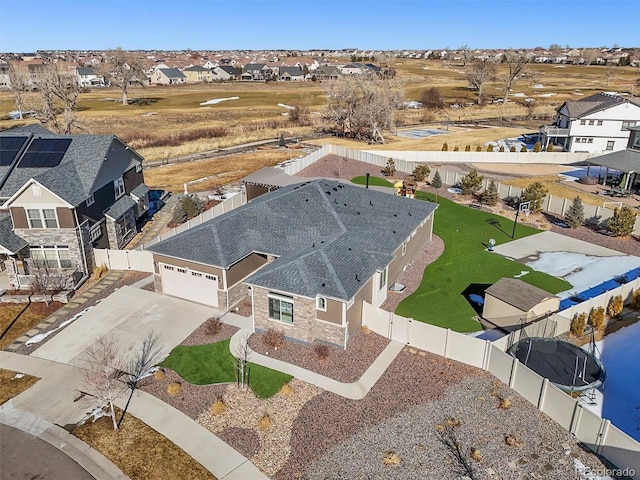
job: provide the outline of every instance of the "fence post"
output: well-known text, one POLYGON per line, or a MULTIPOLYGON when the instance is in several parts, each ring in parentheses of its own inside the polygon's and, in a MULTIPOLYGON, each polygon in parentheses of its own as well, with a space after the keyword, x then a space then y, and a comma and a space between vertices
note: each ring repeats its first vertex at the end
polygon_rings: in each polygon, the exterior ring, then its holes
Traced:
POLYGON ((611 423, 609 419, 603 419, 598 437, 598 441, 597 445, 596 454, 601 454, 603 448, 606 444, 606 437, 610 427, 611 423))
POLYGON ((545 399, 549 382, 548 378, 544 378, 543 381, 540 391, 539 397, 537 405, 538 410, 542 411, 542 409, 545 399))
POLYGON ((578 403, 578 401, 575 401, 574 406, 573 412, 571 420, 569 427, 569 433, 574 434, 576 430, 580 420, 581 414, 581 408, 578 403))
POLYGON ((485 343, 485 348, 483 360, 483 370, 488 371, 491 354, 492 343, 488 340, 486 340, 485 343))
POLYGON ((448 340, 449 334, 451 330, 448 328, 447 327, 447 332, 445 337, 444 354, 444 358, 448 358, 447 354, 448 346, 448 340))
POLYGON ((509 382, 509 388, 513 388, 515 381, 519 361, 515 356, 512 361, 512 365, 509 382))

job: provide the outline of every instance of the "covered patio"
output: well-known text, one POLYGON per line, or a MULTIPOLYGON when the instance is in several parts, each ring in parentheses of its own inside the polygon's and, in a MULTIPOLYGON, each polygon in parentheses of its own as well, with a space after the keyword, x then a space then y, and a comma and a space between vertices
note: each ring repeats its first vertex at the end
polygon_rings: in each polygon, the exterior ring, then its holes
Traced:
POLYGON ((587 176, 590 176, 590 166, 596 166, 605 167, 605 175, 598 178, 599 182, 604 186, 607 185, 607 180, 609 177, 609 170, 614 170, 620 172, 622 176, 615 186, 619 187, 621 193, 630 192, 640 193, 640 152, 630 149, 614 152, 604 155, 590 158, 587 162, 587 176))

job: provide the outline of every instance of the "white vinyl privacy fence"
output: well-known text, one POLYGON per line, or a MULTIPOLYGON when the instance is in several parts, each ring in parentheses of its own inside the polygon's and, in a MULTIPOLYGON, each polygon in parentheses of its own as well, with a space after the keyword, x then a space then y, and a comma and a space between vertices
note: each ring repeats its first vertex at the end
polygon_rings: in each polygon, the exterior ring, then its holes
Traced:
POLYGON ((95 261, 96 265, 103 265, 112 270, 134 270, 144 272, 154 272, 152 252, 137 250, 94 249, 95 261))
MULTIPOLYGON (((507 336, 497 342, 487 341, 396 315, 363 302, 363 324, 371 330, 387 338, 469 365, 488 371, 507 385, 559 424, 596 453, 603 456, 620 468, 634 471, 632 478, 640 479, 640 443, 635 440, 601 417, 585 408, 578 401, 555 386, 504 351, 508 344, 507 336)), ((550 326, 544 325, 543 330, 548 331, 550 326)), ((542 328, 532 324, 529 328, 542 328)))
MULTIPOLYGON (((425 163, 432 166, 443 163, 484 163, 482 162, 525 164, 537 163, 560 164, 566 165, 583 161, 596 155, 585 153, 565 153, 551 152, 529 153, 495 152, 413 152, 391 151, 370 152, 351 149, 341 146, 325 144, 322 148, 303 158, 289 161, 279 165, 287 174, 294 175, 321 158, 327 155, 332 154, 374 165, 384 168, 390 158, 394 158, 396 169, 400 172, 412 173, 416 165, 425 163)), ((613 209, 583 204, 586 222, 599 225, 607 221, 614 213, 613 209)), ((543 202, 543 210, 548 213, 563 216, 570 207, 573 200, 548 195, 543 202)), ((465 174, 438 167, 444 185, 454 185, 461 181, 465 174)), ((512 197, 520 197, 523 189, 497 183, 498 193, 501 199, 512 197)), ((637 218, 634 230, 634 234, 640 234, 640 218, 637 218)), ((491 180, 485 178, 483 188, 487 187, 491 180)), ((431 179, 435 173, 436 168, 432 168, 431 179)))

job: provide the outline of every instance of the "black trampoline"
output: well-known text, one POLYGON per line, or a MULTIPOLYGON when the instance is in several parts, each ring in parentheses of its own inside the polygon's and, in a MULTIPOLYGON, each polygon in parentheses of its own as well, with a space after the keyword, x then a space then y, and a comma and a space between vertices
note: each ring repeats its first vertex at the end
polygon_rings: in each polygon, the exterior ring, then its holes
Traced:
POLYGON ((532 370, 565 391, 578 392, 601 386, 605 379, 605 370, 600 360, 589 352, 570 343, 552 338, 542 338, 535 337, 522 339, 507 351, 532 370))

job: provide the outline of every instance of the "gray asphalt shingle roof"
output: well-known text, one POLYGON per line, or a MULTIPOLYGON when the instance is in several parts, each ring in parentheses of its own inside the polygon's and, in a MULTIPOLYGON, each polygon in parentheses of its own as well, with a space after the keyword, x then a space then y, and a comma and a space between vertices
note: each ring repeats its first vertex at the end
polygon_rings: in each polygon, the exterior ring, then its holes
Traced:
POLYGON ((20 237, 14 234, 12 221, 10 215, 6 214, 0 214, 0 246, 7 250, 13 255, 28 245, 28 242, 20 237))
MULTIPOLYGON (((104 160, 110 156, 110 152, 116 152, 119 146, 123 148, 127 148, 112 135, 57 135, 37 125, 11 129, 0 132, 0 136, 27 136, 31 135, 35 138, 70 138, 71 142, 58 166, 41 168, 27 168, 1 167, 0 176, 0 197, 8 198, 20 189, 28 180, 32 178, 72 205, 75 206, 86 200, 96 189, 103 185, 95 185, 113 173, 109 174, 110 165, 105 164, 104 160), (8 173, 3 183, 2 178, 8 173)), ((130 167, 129 163, 135 161, 128 158, 124 160, 114 158, 113 168, 118 168, 120 175, 130 167)))
POLYGON ((128 195, 124 195, 119 199, 108 209, 104 212, 105 216, 112 218, 113 220, 117 220, 122 217, 126 213, 137 205, 135 201, 128 195))
POLYGON ((600 166, 604 166, 610 168, 626 173, 633 172, 640 172, 640 151, 631 149, 626 149, 591 158, 587 160, 588 163, 600 166))
POLYGON ((141 183, 133 189, 130 193, 131 196, 139 199, 143 197, 150 191, 150 187, 145 184, 146 183, 141 183))
POLYGON ((324 179, 320 179, 288 186, 256 198, 250 203, 149 247, 153 252, 215 266, 227 268, 255 251, 279 257, 248 278, 245 283, 308 297, 323 295, 345 300, 350 300, 374 273, 389 264, 395 252, 417 227, 435 211, 438 205, 324 179))
POLYGON ((576 101, 566 101, 564 105, 566 105, 567 111, 570 118, 579 118, 584 116, 625 102, 629 102, 637 105, 637 103, 619 96, 603 93, 598 93, 576 101))
POLYGON ((177 68, 160 68, 159 71, 160 71, 169 78, 186 78, 184 74, 177 68))

